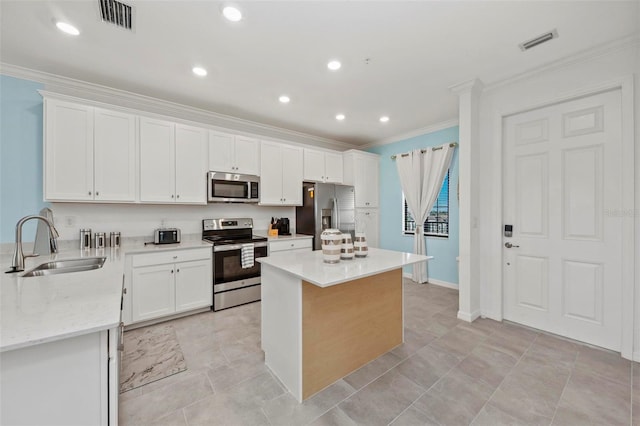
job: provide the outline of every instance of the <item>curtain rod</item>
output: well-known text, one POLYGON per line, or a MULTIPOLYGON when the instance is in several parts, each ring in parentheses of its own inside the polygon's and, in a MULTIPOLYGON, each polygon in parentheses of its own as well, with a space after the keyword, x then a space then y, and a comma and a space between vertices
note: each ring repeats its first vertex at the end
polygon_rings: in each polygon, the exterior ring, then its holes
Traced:
MULTIPOLYGON (((443 146, 438 146, 436 147, 431 147, 432 151, 443 149, 443 146)), ((458 143, 454 142, 453 143, 449 143, 449 147, 457 147, 458 145, 458 143)), ((410 155, 410 153, 405 153, 403 154, 397 154, 400 155, 402 157, 404 157, 410 155)), ((397 158, 397 155, 393 155, 392 154, 391 159, 394 160, 397 158)), ((423 149, 422 151, 421 149, 421 153, 425 153, 428 151, 423 149)))

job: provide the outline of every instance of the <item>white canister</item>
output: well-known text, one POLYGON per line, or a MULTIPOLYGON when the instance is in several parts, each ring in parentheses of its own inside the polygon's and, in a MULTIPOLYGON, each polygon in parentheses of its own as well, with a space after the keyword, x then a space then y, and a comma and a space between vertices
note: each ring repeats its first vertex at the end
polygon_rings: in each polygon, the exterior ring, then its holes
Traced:
POLYGON ((354 247, 355 257, 366 257, 368 253, 368 248, 366 240, 366 236, 364 232, 357 232, 355 235, 354 247))
POLYGON ((323 255, 323 259, 325 263, 338 263, 340 259, 342 240, 342 233, 337 229, 330 229, 332 228, 324 230, 321 234, 321 242, 323 255))
POLYGON ((354 258, 354 246, 352 241, 351 234, 347 233, 343 233, 342 238, 341 253, 340 258, 344 260, 350 260, 354 258))

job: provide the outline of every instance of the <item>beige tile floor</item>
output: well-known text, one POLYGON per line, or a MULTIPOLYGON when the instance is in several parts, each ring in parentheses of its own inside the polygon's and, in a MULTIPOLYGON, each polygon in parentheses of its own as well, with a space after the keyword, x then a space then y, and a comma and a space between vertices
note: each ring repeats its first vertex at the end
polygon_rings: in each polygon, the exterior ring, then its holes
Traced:
POLYGON ((453 425, 619 425, 640 424, 640 365, 626 361, 617 354, 582 345, 514 325, 480 319, 470 324, 457 320, 457 291, 405 281, 405 343, 368 364, 301 404, 297 403, 265 366, 260 344, 260 304, 256 303, 216 313, 204 313, 172 321, 188 366, 186 371, 122 394, 120 400, 120 425, 126 425, 453 425))

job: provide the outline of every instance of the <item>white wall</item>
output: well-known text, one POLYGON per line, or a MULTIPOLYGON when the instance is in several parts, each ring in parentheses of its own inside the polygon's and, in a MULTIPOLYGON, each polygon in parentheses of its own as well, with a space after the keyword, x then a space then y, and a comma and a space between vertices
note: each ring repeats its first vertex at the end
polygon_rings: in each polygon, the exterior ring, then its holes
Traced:
POLYGON ((253 205, 216 203, 200 206, 170 205, 108 204, 53 203, 50 207, 53 211, 55 224, 63 240, 74 239, 79 239, 79 230, 83 228, 90 228, 94 232, 105 232, 120 231, 123 238, 132 237, 153 237, 153 230, 162 226, 180 228, 183 234, 200 234, 202 230, 202 219, 248 217, 253 219, 255 231, 266 231, 272 217, 289 217, 292 231, 295 229, 295 207, 269 207, 253 205))
MULTIPOLYGON (((611 81, 627 77, 635 73, 635 121, 639 124, 638 114, 640 110, 639 81, 637 74, 640 70, 639 43, 637 38, 602 51, 597 55, 569 61, 498 87, 489 87, 482 93, 480 109, 480 127, 477 142, 481 146, 480 155, 476 160, 479 166, 480 192, 480 201, 477 214, 480 230, 479 240, 481 249, 475 255, 479 257, 481 266, 479 279, 472 280, 472 285, 481 285, 481 315, 496 319, 502 319, 502 241, 501 233, 502 191, 502 148, 501 144, 502 116, 547 104, 565 96, 587 91, 611 81)), ((636 247, 640 248, 640 185, 637 180, 640 175, 640 133, 636 124, 635 151, 635 207, 635 235, 636 247)), ((636 315, 636 353, 640 348, 640 311, 636 315)), ((636 271, 636 296, 640 302, 640 271, 636 271)), ((640 265, 640 249, 635 250, 635 264, 640 265)), ((640 303, 636 303, 636 308, 640 307, 640 303)))

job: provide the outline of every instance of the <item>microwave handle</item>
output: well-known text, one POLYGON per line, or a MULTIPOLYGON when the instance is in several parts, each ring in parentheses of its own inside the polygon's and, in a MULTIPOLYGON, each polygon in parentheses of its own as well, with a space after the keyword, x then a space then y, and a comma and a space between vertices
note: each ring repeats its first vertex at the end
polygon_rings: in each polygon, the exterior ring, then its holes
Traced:
POLYGON ((252 195, 251 190, 251 182, 249 181, 246 182, 247 188, 247 199, 251 199, 252 195))

